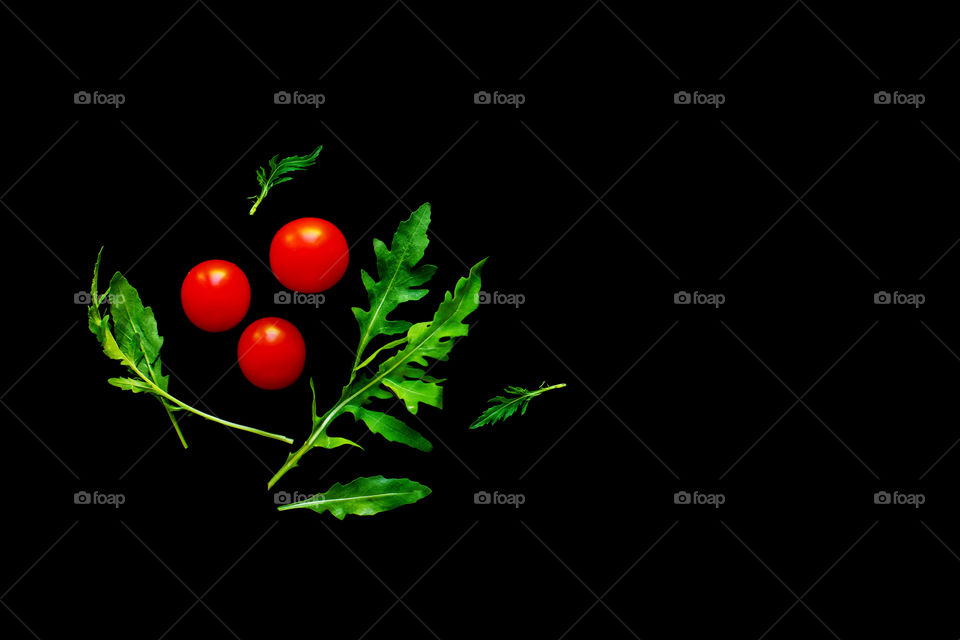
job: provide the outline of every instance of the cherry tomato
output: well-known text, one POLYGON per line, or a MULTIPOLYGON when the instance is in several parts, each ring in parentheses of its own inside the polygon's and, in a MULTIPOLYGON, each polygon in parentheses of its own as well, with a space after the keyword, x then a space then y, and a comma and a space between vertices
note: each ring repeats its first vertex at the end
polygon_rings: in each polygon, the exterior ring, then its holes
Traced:
POLYGON ((181 300, 184 311, 189 320, 199 328, 209 332, 221 332, 231 329, 241 322, 249 309, 251 294, 249 282, 243 271, 236 265, 228 261, 215 259, 202 262, 191 269, 184 280, 181 289, 181 300))
POLYGON ((252 323, 243 331, 238 344, 238 358, 240 369, 248 380, 257 387, 270 390, 281 389, 290 385, 300 377, 305 363, 305 343, 299 330, 289 321, 274 317, 266 317, 252 323))
POLYGON ((349 261, 349 252, 346 239, 337 227, 328 221, 317 218, 300 218, 281 227, 272 240, 269 257, 272 271, 281 284, 288 289, 305 293, 318 293, 328 289, 338 282, 346 271, 349 261))

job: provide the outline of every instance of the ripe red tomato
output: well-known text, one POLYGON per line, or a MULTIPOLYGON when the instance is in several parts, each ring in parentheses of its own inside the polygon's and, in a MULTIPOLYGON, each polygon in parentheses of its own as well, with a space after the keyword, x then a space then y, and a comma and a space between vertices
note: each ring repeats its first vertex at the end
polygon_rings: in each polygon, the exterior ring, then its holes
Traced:
POLYGON ((184 311, 189 320, 199 328, 209 332, 221 332, 231 329, 241 322, 248 311, 251 298, 251 291, 248 279, 238 266, 228 261, 215 259, 202 262, 191 269, 184 280, 181 289, 181 300, 184 311))
POLYGON ((285 388, 297 380, 303 371, 305 360, 305 345, 302 335, 292 323, 281 318, 269 317, 260 319, 250 324, 241 335, 238 345, 238 358, 240 369, 248 380, 257 387, 270 390, 285 388))
POLYGON ((338 282, 346 271, 349 261, 349 249, 345 238, 338 228, 328 221, 317 218, 300 218, 281 227, 272 240, 269 257, 272 271, 281 284, 288 289, 305 293, 318 293, 328 289, 338 282))

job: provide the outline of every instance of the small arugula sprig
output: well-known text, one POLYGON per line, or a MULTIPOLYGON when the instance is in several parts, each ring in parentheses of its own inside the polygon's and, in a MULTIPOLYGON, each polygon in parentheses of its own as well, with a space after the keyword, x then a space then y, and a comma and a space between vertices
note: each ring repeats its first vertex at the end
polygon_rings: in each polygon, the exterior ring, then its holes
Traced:
POLYGON ((472 266, 468 275, 458 281, 453 292, 447 291, 431 321, 415 323, 387 318, 401 303, 423 298, 429 291, 421 287, 435 274, 436 266, 419 264, 428 244, 427 230, 431 213, 430 204, 424 204, 399 225, 390 247, 379 240, 374 240, 378 281, 361 269, 361 278, 368 295, 369 309, 352 308, 360 329, 360 342, 348 381, 333 407, 318 417, 314 403, 312 431, 300 449, 290 455, 268 484, 269 489, 313 448, 332 448, 353 443, 342 438, 329 438, 326 430, 337 417, 349 412, 372 432, 390 440, 426 452, 434 446, 418 432, 396 417, 368 407, 373 400, 384 400, 396 396, 411 414, 416 415, 420 403, 442 409, 442 381, 427 374, 428 359, 446 361, 456 338, 468 335, 469 326, 463 320, 479 307, 480 275, 485 259, 472 266), (382 336, 393 336, 405 334, 378 347, 369 356, 364 357, 372 342, 382 336))
POLYGON ((259 195, 248 197, 254 202, 248 214, 253 215, 272 187, 292 179, 292 176, 287 176, 283 174, 306 169, 314 164, 322 146, 318 146, 314 151, 307 155, 301 156, 290 156, 278 161, 279 154, 274 156, 268 162, 269 168, 261 167, 257 168, 257 180, 261 187, 261 191, 259 195))
POLYGON ((169 376, 163 374, 160 355, 163 339, 158 332, 156 319, 152 308, 143 306, 138 292, 119 271, 115 273, 106 292, 101 294, 98 290, 99 269, 103 248, 101 248, 95 264, 91 289, 91 303, 88 307, 88 327, 102 345, 105 354, 112 359, 122 362, 134 377, 108 378, 109 384, 134 393, 146 393, 156 398, 164 407, 184 447, 188 447, 174 413, 186 411, 225 426, 293 444, 292 439, 221 419, 191 407, 168 393, 169 376), (100 307, 108 303, 110 313, 101 314, 100 307))
POLYGON ((543 382, 540 387, 532 391, 521 387, 513 386, 507 386, 504 392, 508 396, 496 396, 488 401, 491 405, 470 425, 469 429, 475 429, 488 424, 493 424, 499 421, 503 421, 515 414, 518 409, 523 416, 531 400, 544 392, 565 387, 565 383, 548 386, 543 382))

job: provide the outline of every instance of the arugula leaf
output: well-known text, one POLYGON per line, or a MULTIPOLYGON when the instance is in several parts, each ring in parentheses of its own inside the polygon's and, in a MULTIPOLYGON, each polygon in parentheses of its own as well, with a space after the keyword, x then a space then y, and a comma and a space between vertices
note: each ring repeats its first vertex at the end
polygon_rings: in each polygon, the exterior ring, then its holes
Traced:
POLYGON ((285 174, 306 169, 314 164, 322 146, 318 146, 312 153, 302 156, 290 156, 278 161, 278 155, 273 156, 268 162, 269 168, 261 167, 257 169, 257 179, 261 189, 261 194, 247 198, 254 202, 249 212, 252 216, 264 198, 272 187, 292 179, 292 177, 285 174))
MULTIPOLYGON (((380 279, 376 281, 362 269, 361 278, 368 295, 370 310, 354 307, 352 310, 360 327, 361 337, 354 364, 354 371, 361 367, 359 362, 371 340, 381 335, 395 335, 407 331, 412 323, 405 321, 388 319, 387 315, 403 302, 422 299, 428 292, 427 288, 417 288, 429 281, 436 271, 436 267, 432 265, 416 266, 422 258, 428 244, 427 229, 430 222, 431 208, 429 203, 425 203, 410 215, 409 219, 400 223, 389 248, 380 240, 374 239, 374 250, 377 260, 377 273, 380 279)), ((392 341, 389 346, 397 346, 402 341, 392 341)))
MULTIPOLYGON (((143 379, 111 379, 111 384, 136 392, 159 390, 164 394, 167 390, 169 377, 161 374, 160 351, 163 341, 157 330, 157 325, 152 309, 144 307, 137 292, 119 272, 114 275, 104 296, 98 294, 99 267, 103 249, 101 248, 96 260, 91 291, 91 303, 88 308, 88 322, 91 330, 101 343, 107 356, 123 362, 143 379), (101 317, 99 307, 103 300, 108 300, 113 316, 114 334, 110 330, 109 315, 101 317)), ((165 410, 184 448, 189 447, 173 413, 179 408, 170 404, 162 395, 154 394, 165 410)))
POLYGON ((322 441, 331 422, 345 413, 364 423, 370 431, 392 441, 427 452, 432 450, 432 444, 418 432, 399 419, 368 407, 373 400, 396 398, 403 401, 408 411, 415 416, 421 403, 442 409, 442 380, 425 374, 429 361, 446 361, 457 337, 467 336, 469 328, 464 319, 479 307, 480 275, 485 258, 471 268, 469 274, 458 281, 452 294, 448 290, 430 322, 413 323, 386 318, 400 303, 422 298, 428 291, 420 287, 434 274, 436 268, 428 265, 417 266, 428 243, 426 230, 430 220, 430 206, 425 204, 411 214, 410 218, 400 224, 389 249, 381 241, 374 241, 374 249, 378 259, 378 282, 364 272, 360 275, 368 294, 370 310, 354 309, 361 335, 353 369, 337 403, 322 416, 301 448, 290 455, 268 484, 269 489, 288 471, 296 466, 304 454, 322 441), (362 362, 361 358, 373 338, 383 335, 394 335, 404 331, 405 336, 382 346, 362 362), (369 365, 374 371, 363 370, 369 365))
POLYGON ((101 248, 96 260, 91 288, 91 303, 87 310, 89 330, 97 337, 107 357, 122 362, 134 377, 112 378, 107 380, 113 386, 136 393, 147 393, 156 398, 164 407, 184 447, 188 447, 174 414, 178 411, 186 411, 223 425, 292 444, 293 440, 288 438, 224 420, 193 408, 168 393, 169 376, 163 374, 160 356, 163 339, 158 332, 156 319, 152 309, 143 305, 138 292, 120 272, 115 273, 106 292, 101 295, 98 290, 99 267, 103 249, 101 248), (108 303, 111 314, 101 314, 100 307, 108 303))
POLYGON ((389 441, 400 443, 425 452, 431 452, 434 446, 418 432, 407 425, 401 420, 382 412, 370 410, 360 406, 348 405, 344 409, 352 414, 356 420, 362 421, 370 431, 380 435, 389 441))
POLYGON ((544 383, 537 389, 532 391, 516 386, 508 386, 505 390, 506 396, 496 396, 489 400, 490 406, 470 425, 469 429, 475 429, 488 424, 493 424, 499 421, 503 421, 515 414, 519 408, 521 415, 525 414, 529 402, 535 397, 547 391, 565 387, 565 383, 549 386, 544 383))
POLYGON ((317 494, 307 499, 278 507, 279 511, 304 508, 310 509, 318 513, 328 511, 335 517, 342 520, 349 514, 364 516, 372 515, 418 501, 431 493, 431 489, 417 482, 407 479, 391 479, 380 476, 358 478, 345 485, 337 483, 325 492, 317 494))
POLYGON ((485 258, 471 268, 468 276, 459 280, 453 293, 448 291, 431 321, 414 324, 408 330, 406 343, 397 353, 383 361, 373 376, 363 375, 348 387, 345 405, 361 406, 371 399, 384 397, 378 385, 383 385, 404 402, 408 411, 415 415, 421 402, 442 409, 442 381, 425 375, 424 367, 428 365, 427 357, 439 361, 446 361, 454 344, 453 338, 467 336, 469 327, 464 321, 469 314, 479 307, 478 296, 481 285, 480 274, 485 258))

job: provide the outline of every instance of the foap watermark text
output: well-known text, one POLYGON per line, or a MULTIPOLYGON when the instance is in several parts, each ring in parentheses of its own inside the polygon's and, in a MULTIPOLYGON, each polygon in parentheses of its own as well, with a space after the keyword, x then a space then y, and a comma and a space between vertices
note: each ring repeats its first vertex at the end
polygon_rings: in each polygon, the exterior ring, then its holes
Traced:
POLYGON ((506 293, 495 291, 493 292, 481 291, 476 294, 477 303, 483 305, 488 304, 513 306, 516 308, 525 303, 526 298, 524 294, 516 293, 506 293))
POLYGON ((281 105, 299 105, 310 106, 314 108, 318 108, 326 102, 325 94, 319 93, 306 93, 298 91, 289 92, 287 91, 279 91, 275 93, 273 98, 274 104, 281 105))
POLYGON ((74 92, 73 99, 74 104, 81 105, 100 105, 118 108, 126 102, 126 98, 124 94, 120 93, 107 93, 96 91, 82 91, 74 92))
POLYGON ((506 105, 518 108, 527 101, 524 93, 505 93, 497 91, 490 92, 486 91, 479 91, 474 94, 474 104, 481 105, 506 105))
POLYGON ((687 91, 679 91, 674 93, 673 100, 674 104, 681 105, 696 105, 709 106, 714 108, 718 108, 726 102, 726 96, 722 93, 706 93, 698 91, 689 92, 687 91))
POLYGON ((906 493, 895 490, 891 492, 885 491, 874 492, 873 501, 875 505, 886 505, 909 506, 914 508, 918 508, 926 502, 926 496, 922 493, 906 493))
POLYGON ((325 295, 321 293, 310 294, 306 294, 299 292, 279 291, 274 294, 274 303, 287 305, 291 304, 298 305, 310 305, 316 308, 325 303, 325 295))
POLYGON ((695 291, 691 292, 683 291, 679 291, 674 294, 673 300, 675 305, 687 305, 710 306, 717 308, 726 303, 726 298, 724 294, 720 293, 710 293, 695 291))
MULTIPOLYGON (((74 304, 85 305, 89 305, 93 304, 93 298, 91 293, 86 291, 78 291, 80 292, 75 292, 73 298, 74 304)), ((106 294, 104 301, 110 304, 121 304, 124 302, 124 298, 123 294, 114 294, 106 294)))
POLYGON ((274 505, 285 505, 306 500, 313 497, 316 494, 309 494, 298 492, 277 491, 273 496, 274 505))
POLYGON ((920 293, 908 293, 896 291, 891 292, 883 291, 874 292, 873 301, 875 305, 912 306, 917 309, 926 302, 926 298, 924 294, 920 293))
POLYGON ((724 493, 706 493, 695 490, 691 492, 685 491, 674 492, 673 499, 674 504, 683 505, 710 506, 717 509, 727 501, 724 493))
POLYGON ((121 493, 102 493, 98 491, 89 492, 87 491, 79 491, 74 494, 73 498, 74 504, 81 505, 106 505, 118 508, 126 502, 126 496, 121 493))
POLYGON ((485 491, 478 491, 473 495, 474 504, 481 505, 509 505, 518 508, 527 501, 524 493, 502 493, 498 491, 489 492, 485 491))
POLYGON ((898 91, 889 92, 887 91, 879 91, 875 93, 873 98, 874 104, 881 105, 896 105, 909 106, 918 108, 926 102, 926 96, 922 93, 905 93, 898 91))

